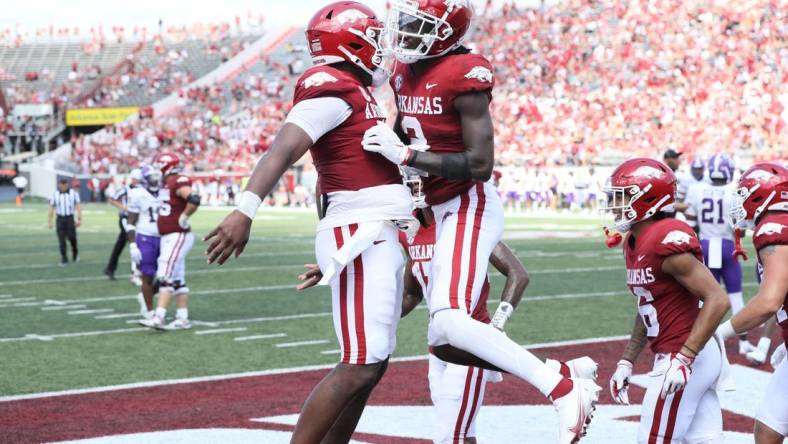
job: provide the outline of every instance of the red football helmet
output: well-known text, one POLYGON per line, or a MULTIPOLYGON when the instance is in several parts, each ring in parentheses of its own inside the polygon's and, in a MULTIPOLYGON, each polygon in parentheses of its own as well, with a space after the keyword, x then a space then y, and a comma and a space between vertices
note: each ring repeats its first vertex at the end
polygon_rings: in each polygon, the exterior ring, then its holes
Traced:
POLYGON ((762 162, 754 165, 742 174, 738 182, 738 187, 734 193, 732 206, 729 213, 733 227, 740 229, 752 228, 762 214, 767 210, 788 211, 788 169, 780 164, 772 162, 762 162))
POLYGON ((379 41, 383 28, 382 22, 376 18, 375 13, 368 7, 358 2, 346 1, 340 1, 328 5, 322 8, 312 17, 307 26, 306 33, 310 54, 315 65, 329 64, 346 61, 354 64, 372 76, 377 68, 381 68, 384 60, 379 41))
POLYGON ((161 170, 163 176, 174 173, 180 164, 180 160, 178 156, 173 153, 164 151, 157 154, 152 162, 153 166, 161 170))
POLYGON ((457 48, 463 43, 463 39, 470 26, 473 14, 469 0, 395 0, 387 17, 384 38, 384 46, 395 54, 397 60, 403 63, 413 63, 422 59, 441 56, 457 48))
POLYGON ((602 210, 606 212, 613 212, 615 216, 615 228, 620 232, 628 232, 633 224, 652 217, 659 211, 672 213, 677 180, 671 169, 661 162, 648 158, 636 158, 626 161, 616 168, 610 177, 604 189, 607 196, 607 204, 602 210))

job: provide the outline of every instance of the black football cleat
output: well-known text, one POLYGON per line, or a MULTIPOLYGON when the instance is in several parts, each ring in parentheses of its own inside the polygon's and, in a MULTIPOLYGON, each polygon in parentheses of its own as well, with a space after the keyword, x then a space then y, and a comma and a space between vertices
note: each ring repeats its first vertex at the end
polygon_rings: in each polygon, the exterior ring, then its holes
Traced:
POLYGON ((103 271, 103 275, 104 274, 112 281, 116 280, 115 276, 113 271, 110 270, 105 268, 103 271))

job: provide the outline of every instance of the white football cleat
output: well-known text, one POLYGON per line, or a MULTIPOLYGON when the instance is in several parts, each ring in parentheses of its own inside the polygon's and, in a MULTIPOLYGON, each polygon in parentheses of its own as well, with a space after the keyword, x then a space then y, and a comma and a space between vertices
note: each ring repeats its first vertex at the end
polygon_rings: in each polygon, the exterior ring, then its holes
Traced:
POLYGON ((570 370, 571 378, 577 378, 588 379, 594 381, 597 379, 597 374, 598 364, 591 358, 587 356, 573 359, 566 362, 566 364, 570 370))
POLYGON ((141 319, 143 320, 138 321, 139 324, 146 327, 158 329, 164 329, 164 323, 161 317, 154 315, 149 318, 141 319))
POLYGON ((188 319, 182 318, 177 318, 162 328, 166 330, 173 330, 190 329, 192 325, 188 319))
POLYGON ((142 282, 141 277, 135 274, 132 274, 131 278, 130 276, 130 282, 134 285, 138 287, 140 287, 142 286, 142 282))
POLYGON ((583 436, 585 436, 587 429, 591 422, 595 408, 595 404, 598 399, 601 388, 593 381, 588 379, 578 378, 573 380, 573 388, 569 393, 553 402, 559 417, 559 444, 571 444, 578 443, 583 436))
POLYGON ((748 341, 746 340, 740 340, 739 343, 739 354, 741 355, 745 355, 757 349, 748 341))

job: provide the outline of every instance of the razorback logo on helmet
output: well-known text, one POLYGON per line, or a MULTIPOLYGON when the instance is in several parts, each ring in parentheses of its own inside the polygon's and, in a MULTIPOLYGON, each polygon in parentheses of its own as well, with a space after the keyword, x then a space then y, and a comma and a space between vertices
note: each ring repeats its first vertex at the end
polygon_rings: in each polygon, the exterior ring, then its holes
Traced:
POLYGON ((661 244, 669 244, 671 243, 679 245, 684 244, 689 244, 690 240, 690 235, 687 233, 679 230, 675 230, 668 233, 663 240, 661 244))
POLYGON ((769 222, 771 223, 766 223, 761 226, 756 234, 756 237, 764 235, 768 236, 776 234, 781 234, 783 230, 786 226, 779 223, 773 222, 769 222))
POLYGON ((343 11, 333 17, 338 23, 342 24, 355 21, 355 20, 368 18, 368 15, 361 11, 356 9, 350 9, 343 11))
POLYGON ((656 168, 649 166, 642 166, 633 171, 631 175, 634 177, 655 178, 662 178, 663 172, 656 168))
POLYGON ((752 171, 745 177, 749 179, 762 180, 767 180, 773 176, 773 174, 765 170, 761 169, 757 169, 752 171))
POLYGON ((339 80, 330 74, 321 71, 313 74, 306 78, 303 83, 304 88, 316 87, 330 82, 336 82, 339 80))
POLYGON ((445 0, 444 2, 447 7, 469 7, 469 3, 468 0, 445 0))
POLYGON ((477 79, 482 82, 488 82, 488 83, 492 82, 493 78, 492 72, 488 68, 481 66, 476 66, 471 69, 465 76, 465 78, 470 79, 477 79))
POLYGON ((176 182, 180 183, 184 182, 188 182, 190 180, 186 177, 179 177, 176 182))

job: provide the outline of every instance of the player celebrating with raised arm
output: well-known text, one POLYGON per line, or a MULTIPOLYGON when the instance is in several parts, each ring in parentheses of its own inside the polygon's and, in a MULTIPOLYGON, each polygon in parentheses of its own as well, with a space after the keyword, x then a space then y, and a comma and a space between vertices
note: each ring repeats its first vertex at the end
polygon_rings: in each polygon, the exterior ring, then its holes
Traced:
POLYGON ((191 325, 188 315, 188 298, 189 292, 185 278, 185 260, 194 243, 189 220, 200 204, 200 196, 192 190, 190 178, 181 174, 179 158, 174 153, 163 152, 154 157, 153 165, 161 170, 163 177, 163 186, 159 194, 159 216, 157 222, 160 235, 160 252, 158 260, 156 276, 159 284, 159 296, 156 310, 153 316, 139 322, 143 326, 167 330, 190 329, 191 325), (173 294, 176 298, 176 319, 168 324, 164 324, 166 313, 173 294))
POLYGON ((436 240, 428 293, 431 317, 430 345, 451 344, 529 382, 553 401, 559 413, 559 442, 573 442, 584 433, 600 388, 590 380, 565 378, 495 328, 470 317, 479 300, 490 254, 500 239, 503 231, 503 208, 496 190, 489 184, 494 162, 493 126, 489 108, 493 83, 492 67, 484 57, 469 52, 461 43, 471 23, 472 13, 468 0, 398 0, 393 2, 386 24, 384 40, 399 62, 391 80, 398 111, 395 127, 399 134, 384 124, 375 125, 364 134, 364 149, 381 154, 396 165, 407 165, 429 174, 425 181, 426 203, 431 206, 436 220, 436 240))
POLYGON ((206 236, 208 261, 222 264, 234 253, 240 256, 249 237, 251 225, 262 197, 268 194, 285 171, 309 150, 318 173, 318 181, 324 202, 323 217, 318 225, 315 243, 316 257, 326 283, 331 286, 334 325, 341 351, 341 361, 314 389, 303 406, 292 439, 292 443, 348 442, 369 395, 384 373, 394 348, 401 309, 403 259, 398 245, 398 229, 392 221, 413 222, 411 195, 401 182, 398 169, 380 155, 362 150, 361 143, 364 132, 385 119, 368 87, 385 82, 386 73, 380 66, 383 60, 378 41, 382 24, 368 7, 356 2, 336 2, 322 8, 311 18, 306 31, 307 43, 315 66, 305 71, 296 84, 293 108, 268 151, 257 164, 235 211, 206 236))
POLYGON ((762 278, 757 293, 744 308, 716 330, 724 339, 746 332, 761 325, 774 315, 782 330, 783 344, 773 353, 772 364, 775 369, 760 405, 756 411, 755 440, 757 444, 779 444, 788 436, 788 362, 784 356, 788 336, 788 169, 776 163, 761 163, 753 166, 742 174, 734 197, 735 201, 730 214, 734 228, 741 229, 751 228, 755 223, 753 242, 762 266, 762 278))
MULTIPOLYGON (((696 443, 719 442, 722 438, 722 415, 716 388, 721 372, 723 359, 720 345, 709 340, 730 306, 727 296, 711 273, 704 265, 700 244, 695 233, 687 224, 672 217, 676 188, 676 177, 667 166, 653 159, 637 158, 622 163, 612 174, 605 188, 608 198, 605 211, 614 213, 616 230, 627 234, 623 249, 627 272, 627 285, 636 298, 638 312, 631 337, 610 381, 611 396, 619 403, 628 404, 628 385, 634 363, 648 340, 656 356, 643 403, 637 441, 641 443, 696 443), (704 305, 699 309, 699 299, 704 305)), ((615 235, 607 244, 612 247, 620 243, 621 235, 615 235)))
POLYGON ((141 287, 142 295, 141 310, 144 317, 150 319, 153 315, 154 278, 156 274, 160 248, 160 237, 157 223, 159 207, 158 193, 160 189, 162 176, 160 170, 149 165, 143 165, 140 169, 140 185, 130 189, 127 196, 127 208, 128 216, 126 232, 132 261, 136 263, 141 274, 142 285, 141 287))

